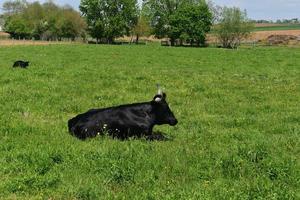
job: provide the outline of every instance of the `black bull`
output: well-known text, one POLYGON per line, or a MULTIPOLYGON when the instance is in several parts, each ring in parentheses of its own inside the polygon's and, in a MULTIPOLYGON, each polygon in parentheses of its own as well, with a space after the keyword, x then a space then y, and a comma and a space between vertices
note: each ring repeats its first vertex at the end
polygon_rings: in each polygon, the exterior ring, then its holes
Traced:
POLYGON ((73 118, 68 121, 69 132, 79 138, 82 139, 99 135, 107 134, 117 138, 124 139, 131 137, 135 137, 148 136, 152 135, 152 130, 155 124, 156 125, 168 124, 174 127, 178 122, 173 113, 170 109, 166 100, 166 93, 162 93, 155 96, 152 101, 148 102, 140 103, 130 104, 107 108, 99 109, 93 109, 86 112, 87 113, 80 114, 73 118))

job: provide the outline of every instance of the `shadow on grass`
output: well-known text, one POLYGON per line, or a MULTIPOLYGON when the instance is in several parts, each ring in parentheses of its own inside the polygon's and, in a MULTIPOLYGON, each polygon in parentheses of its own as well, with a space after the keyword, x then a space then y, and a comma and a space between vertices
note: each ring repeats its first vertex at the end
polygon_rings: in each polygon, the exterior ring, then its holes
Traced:
POLYGON ((82 137, 75 135, 70 134, 78 139, 83 141, 95 138, 96 137, 100 137, 100 138, 104 137, 108 137, 108 138, 122 141, 137 140, 154 141, 173 141, 174 137, 170 136, 167 136, 165 133, 158 131, 154 132, 153 131, 152 135, 144 136, 137 137, 139 136, 132 137, 128 137, 126 138, 114 136, 109 135, 91 136, 82 137))
POLYGON ((152 135, 143 137, 148 141, 173 141, 174 139, 174 137, 168 136, 165 134, 159 131, 155 132, 153 132, 152 135))

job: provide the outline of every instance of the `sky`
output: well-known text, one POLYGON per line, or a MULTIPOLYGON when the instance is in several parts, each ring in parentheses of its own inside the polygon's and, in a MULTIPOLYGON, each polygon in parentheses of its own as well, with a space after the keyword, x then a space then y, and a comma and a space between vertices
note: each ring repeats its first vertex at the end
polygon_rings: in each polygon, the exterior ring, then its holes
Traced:
MULTIPOLYGON (((212 0, 216 5, 232 7, 231 6, 241 7, 239 8, 243 9, 247 9, 248 17, 252 19, 261 19, 272 20, 283 19, 300 18, 300 0, 212 0)), ((54 2, 63 5, 68 4, 78 10, 78 5, 79 7, 80 0, 54 0, 54 2)), ((0 7, 2 7, 2 3, 7 0, 0 0, 0 7)), ((40 2, 45 2, 45 0, 40 0, 40 2)), ((28 0, 31 2, 34 0, 28 0)))

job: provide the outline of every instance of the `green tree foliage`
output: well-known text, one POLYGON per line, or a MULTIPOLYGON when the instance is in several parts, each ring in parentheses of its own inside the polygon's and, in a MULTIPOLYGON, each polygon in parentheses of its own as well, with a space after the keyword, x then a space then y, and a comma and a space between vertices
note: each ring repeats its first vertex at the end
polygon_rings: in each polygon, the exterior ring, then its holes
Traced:
POLYGON ((86 19, 88 26, 88 30, 91 36, 97 39, 97 42, 103 39, 109 43, 113 43, 115 38, 123 36, 128 35, 137 22, 138 16, 138 11, 137 0, 82 0, 80 4, 80 9, 86 19))
POLYGON ((170 39, 171 45, 174 45, 176 40, 178 39, 182 42, 189 42, 192 46, 195 41, 199 45, 203 45, 205 41, 206 34, 210 29, 212 22, 212 15, 209 8, 207 4, 204 0, 144 0, 144 5, 146 8, 148 16, 151 18, 151 24, 154 33, 156 37, 161 38, 167 37, 170 39))
POLYGON ((199 46, 205 44, 206 33, 210 31, 210 28, 212 24, 212 16, 206 3, 201 3, 196 5, 190 4, 184 4, 178 8, 174 14, 170 18, 170 26, 171 24, 170 32, 173 38, 180 39, 180 41, 188 41, 192 46, 195 42, 199 46))
POLYGON ((133 35, 137 36, 136 37, 135 43, 136 41, 137 45, 139 41, 139 38, 145 36, 149 36, 151 33, 151 28, 149 24, 150 23, 146 16, 145 16, 141 13, 138 19, 137 23, 134 27, 132 31, 133 35))
POLYGON ((10 0, 5 2, 4 1, 2 8, 2 9, 7 15, 11 15, 19 13, 23 11, 26 7, 28 3, 24 0, 10 0))
POLYGON ((24 38, 31 39, 31 38, 47 40, 60 40, 63 38, 68 38, 73 40, 77 37, 84 35, 86 25, 83 19, 81 18, 80 13, 74 10, 70 6, 60 7, 50 1, 43 4, 41 4, 38 2, 29 3, 25 1, 9 1, 4 3, 5 8, 4 11, 5 20, 4 29, 6 32, 10 33, 12 37, 17 38, 24 38))
POLYGON ((144 0, 143 3, 143 7, 145 7, 145 12, 146 10, 147 14, 151 20, 151 25, 153 29, 153 33, 154 33, 156 37, 160 38, 169 37, 173 43, 173 41, 177 38, 173 38, 171 34, 170 33, 170 19, 172 15, 175 12, 182 2, 183 1, 173 0, 144 0))
POLYGON ((238 8, 234 7, 232 8, 224 7, 222 10, 221 15, 220 22, 216 25, 215 32, 216 35, 219 40, 224 48, 237 48, 240 44, 242 39, 247 38, 251 32, 253 30, 254 26, 247 17, 247 15, 246 11, 242 11, 238 8))
POLYGON ((63 13, 63 17, 60 20, 58 24, 58 28, 60 29, 59 36, 61 38, 70 38, 74 40, 76 38, 74 37, 80 36, 84 37, 85 31, 84 32, 86 25, 84 21, 78 13, 69 8, 70 9, 65 9, 63 13))
POLYGON ((5 26, 5 31, 9 33, 15 38, 25 38, 29 36, 30 34, 30 30, 27 23, 25 19, 24 19, 19 15, 17 15, 13 17, 8 18, 10 19, 6 21, 5 26))
MULTIPOLYGON (((2 15, 0 15, 0 26, 1 28, 0 29, 1 29, 4 24, 4 16, 2 15)), ((1 31, 2 30, 0 30, 0 31, 1 31)))

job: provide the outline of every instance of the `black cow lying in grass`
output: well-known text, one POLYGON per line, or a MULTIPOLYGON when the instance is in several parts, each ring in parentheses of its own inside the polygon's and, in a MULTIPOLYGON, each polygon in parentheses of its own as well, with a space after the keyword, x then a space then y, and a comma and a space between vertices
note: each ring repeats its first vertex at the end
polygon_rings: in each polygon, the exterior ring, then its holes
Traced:
POLYGON ((14 67, 27 68, 29 66, 29 62, 27 61, 22 61, 21 60, 14 62, 14 63, 13 67, 16 68, 14 67))
POLYGON ((174 127, 178 122, 168 105, 166 101, 166 94, 159 90, 158 94, 149 102, 130 104, 107 108, 99 109, 92 109, 69 120, 68 123, 69 132, 77 137, 81 139, 85 139, 89 137, 94 137, 98 135, 108 134, 113 137, 121 139, 126 139, 130 137, 139 137, 144 136, 149 137, 150 140, 155 139, 161 140, 161 136, 156 136, 152 134, 152 130, 155 124, 156 125, 168 124, 174 127))

